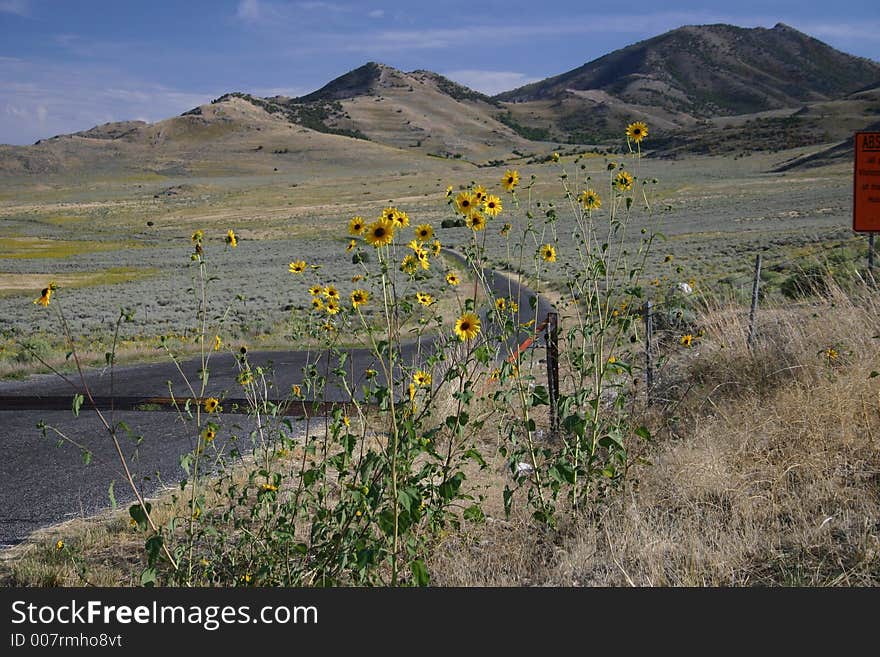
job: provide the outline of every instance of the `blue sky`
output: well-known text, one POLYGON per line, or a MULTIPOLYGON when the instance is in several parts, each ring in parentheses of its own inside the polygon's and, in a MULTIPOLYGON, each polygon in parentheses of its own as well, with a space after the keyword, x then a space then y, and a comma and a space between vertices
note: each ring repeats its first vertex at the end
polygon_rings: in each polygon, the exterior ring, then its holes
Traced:
POLYGON ((844 3, 777 2, 748 0, 699 2, 672 0, 660 3, 571 1, 543 2, 453 0, 448 2, 239 0, 0 0, 0 143, 22 144, 110 121, 137 119, 153 121, 175 115, 229 91, 246 91, 260 95, 309 93, 337 76, 368 61, 379 61, 404 70, 429 69, 490 94, 569 70, 613 50, 685 24, 725 22, 746 27, 770 27, 782 21, 847 52, 880 61, 880 11, 875 0, 857 0, 844 3))

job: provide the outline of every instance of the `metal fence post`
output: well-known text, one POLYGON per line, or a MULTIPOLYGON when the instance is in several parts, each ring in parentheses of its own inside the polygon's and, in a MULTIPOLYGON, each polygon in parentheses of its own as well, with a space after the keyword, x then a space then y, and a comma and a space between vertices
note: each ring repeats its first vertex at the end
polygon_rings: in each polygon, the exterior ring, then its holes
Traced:
POLYGON ((749 330, 747 342, 749 349, 752 349, 756 336, 756 324, 757 308, 759 296, 760 276, 762 258, 760 252, 756 256, 753 282, 751 300, 751 304, 749 320, 749 330))

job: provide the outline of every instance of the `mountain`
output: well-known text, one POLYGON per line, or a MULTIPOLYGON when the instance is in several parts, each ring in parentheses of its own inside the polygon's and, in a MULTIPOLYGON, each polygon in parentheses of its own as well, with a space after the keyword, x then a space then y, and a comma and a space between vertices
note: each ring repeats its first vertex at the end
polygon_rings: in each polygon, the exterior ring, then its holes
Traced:
POLYGON ((275 97, 264 100, 302 120, 307 117, 320 116, 325 129, 363 138, 404 149, 413 149, 441 157, 458 158, 479 162, 508 157, 515 150, 533 148, 529 141, 496 118, 498 107, 497 101, 430 71, 419 70, 406 73, 386 65, 370 62, 341 76, 314 92, 298 98, 275 97))
POLYGON ((521 125, 545 129, 556 137, 594 137, 619 133, 620 123, 635 118, 645 119, 661 133, 696 124, 700 119, 754 113, 835 99, 880 83, 880 63, 842 53, 818 40, 780 23, 771 29, 713 25, 685 26, 621 49, 565 73, 495 96, 509 111, 513 120, 521 125))

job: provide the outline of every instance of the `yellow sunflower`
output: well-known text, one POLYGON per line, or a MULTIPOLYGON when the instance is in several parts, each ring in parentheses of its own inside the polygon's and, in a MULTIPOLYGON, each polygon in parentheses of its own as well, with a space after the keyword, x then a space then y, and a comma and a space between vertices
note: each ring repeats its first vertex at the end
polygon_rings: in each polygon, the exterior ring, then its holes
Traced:
POLYGON ((237 237, 231 228, 227 233, 225 241, 228 246, 232 248, 237 248, 237 237))
POLYGON ((680 344, 687 347, 691 347, 693 340, 693 335, 689 334, 685 334, 680 339, 680 344))
POLYGON ((408 226, 410 222, 410 218, 406 212, 398 210, 393 220, 395 227, 403 228, 408 226))
POLYGON ((421 292, 416 293, 416 298, 419 304, 427 307, 432 305, 435 301, 431 294, 421 292))
POLYGON ((222 345, 222 341, 219 335, 215 335, 213 345, 213 351, 218 351, 221 349, 222 345))
POLYGON ((632 175, 625 171, 621 171, 616 174, 613 183, 615 189, 620 192, 629 191, 632 189, 634 179, 632 175))
POLYGON ((309 292, 313 297, 317 297, 323 294, 323 287, 320 285, 314 285, 309 288, 309 292))
POLYGON ((349 252, 353 250, 356 246, 356 241, 353 239, 351 239, 348 244, 346 248, 346 252, 349 252))
POLYGON ((350 298, 353 308, 357 308, 362 305, 366 304, 369 298, 369 293, 365 290, 361 289, 357 289, 351 292, 350 298))
POLYGON ((601 207, 602 203, 601 199, 598 193, 591 189, 587 189, 579 194, 578 199, 584 209, 591 210, 599 209, 601 207))
POLYGON ((628 125, 626 129, 626 134, 627 138, 637 144, 647 137, 648 133, 647 125, 644 122, 638 121, 628 125))
POLYGON ((455 203, 457 211, 463 215, 469 215, 479 204, 476 198, 471 192, 463 191, 456 196, 455 203))
POLYGON ((447 283, 451 286, 456 286, 460 284, 460 280, 456 272, 452 271, 447 273, 445 278, 447 283))
POLYGON ((419 262, 417 258, 414 254, 407 254, 402 261, 400 266, 400 270, 406 273, 411 275, 415 274, 419 266, 419 262))
POLYGON ((507 170, 504 175, 501 182, 505 190, 509 192, 513 192, 518 183, 520 178, 519 174, 517 170, 507 170))
POLYGON ((349 234, 353 236, 357 236, 363 234, 366 228, 366 223, 364 219, 360 216, 355 216, 350 220, 348 228, 349 234))
POLYGON ((323 310, 324 306, 324 301, 320 298, 316 297, 312 299, 311 304, 313 309, 318 311, 323 310))
POLYGON ((216 436, 216 431, 210 427, 206 427, 202 432, 202 437, 205 442, 210 442, 214 440, 216 436))
POLYGON ((505 310, 506 306, 506 299, 502 297, 501 298, 497 298, 495 301, 495 306, 497 310, 501 311, 505 310))
POLYGON ((481 185, 477 185, 479 186, 474 187, 472 191, 473 196, 474 196, 479 204, 485 201, 488 195, 488 193, 485 187, 481 185))
POLYGON ((472 211, 467 217, 465 221, 467 227, 471 228, 475 232, 485 229, 486 225, 486 217, 477 211, 472 211))
POLYGON ((210 397, 205 400, 203 405, 205 412, 210 413, 214 413, 219 407, 219 400, 212 397, 210 397))
POLYGON ((500 231, 501 236, 507 236, 512 228, 512 225, 509 223, 504 223, 500 231))
POLYGON ((540 248, 539 253, 542 259, 546 262, 555 262, 557 258, 556 251, 554 247, 549 244, 545 244, 540 248))
POLYGON ((396 218, 398 211, 397 207, 387 207, 383 209, 382 213, 380 218, 390 222, 394 222, 396 218))
POLYGON ((340 297, 339 291, 332 284, 327 286, 323 290, 323 295, 329 299, 338 301, 340 297))
POLYGON ((454 332, 462 341, 475 339, 480 331, 480 320, 478 316, 470 312, 466 312, 459 317, 455 323, 454 332))
POLYGON ((337 299, 332 298, 327 300, 325 304, 325 309, 328 314, 333 315, 339 313, 340 309, 339 303, 337 299))
POLYGON ((431 374, 422 370, 419 370, 414 373, 413 378, 413 383, 420 387, 427 387, 431 386, 432 378, 431 374))
POLYGON ((422 224, 415 227, 415 238, 421 242, 426 242, 433 238, 434 232, 432 226, 429 224, 422 224))
POLYGON ((204 236, 203 230, 199 229, 194 232, 191 237, 191 241, 194 243, 198 243, 202 241, 204 236))
POLYGON ((419 266, 424 270, 428 270, 430 267, 430 263, 427 251, 422 250, 416 255, 419 266))
POLYGON ((252 371, 249 369, 243 369, 239 374, 237 378, 238 383, 243 386, 248 385, 253 382, 254 378, 252 371))
POLYGON ((442 249, 442 243, 438 240, 434 240, 431 246, 431 255, 437 258, 440 254, 442 249))
POLYGON ((492 195, 488 195, 484 201, 483 206, 485 212, 490 216, 495 217, 501 212, 503 208, 501 200, 498 196, 492 195))
POLYGON ((299 261, 293 261, 289 263, 289 272, 293 274, 301 274, 305 271, 307 267, 307 263, 301 260, 299 261))
POLYGON ((391 243, 394 235, 394 223, 384 217, 371 224, 367 229, 365 239, 369 244, 377 248, 391 243))
POLYGON ((54 282, 50 282, 46 288, 42 289, 41 295, 38 299, 34 300, 34 304, 38 304, 46 307, 49 305, 51 297, 53 293, 57 288, 57 286, 54 282))

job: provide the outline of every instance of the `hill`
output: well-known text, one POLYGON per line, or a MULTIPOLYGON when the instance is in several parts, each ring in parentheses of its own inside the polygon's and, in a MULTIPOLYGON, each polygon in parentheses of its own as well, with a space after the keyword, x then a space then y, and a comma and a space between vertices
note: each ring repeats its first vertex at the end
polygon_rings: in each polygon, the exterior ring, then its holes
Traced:
POLYGON ((512 119, 525 126, 542 127, 557 136, 583 141, 585 137, 599 138, 618 128, 622 121, 640 118, 649 121, 660 133, 695 125, 702 119, 755 113, 832 100, 880 83, 880 63, 842 53, 818 40, 781 23, 770 29, 715 25, 685 26, 621 49, 565 73, 495 96, 510 111, 512 119))

